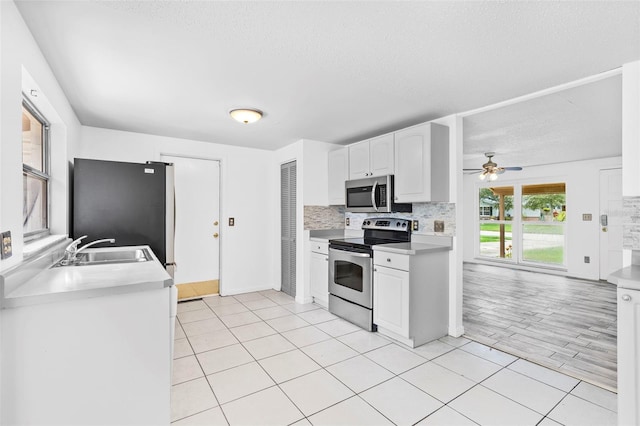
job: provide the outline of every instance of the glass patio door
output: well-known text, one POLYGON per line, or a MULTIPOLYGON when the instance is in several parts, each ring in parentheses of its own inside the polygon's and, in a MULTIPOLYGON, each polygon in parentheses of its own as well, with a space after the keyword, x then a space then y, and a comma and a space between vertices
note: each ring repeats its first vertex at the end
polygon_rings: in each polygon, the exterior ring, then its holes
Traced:
POLYGON ((482 258, 535 266, 565 267, 566 261, 566 189, 564 183, 546 183, 542 184, 520 184, 505 186, 479 187, 479 214, 478 218, 479 236, 477 255, 482 258))

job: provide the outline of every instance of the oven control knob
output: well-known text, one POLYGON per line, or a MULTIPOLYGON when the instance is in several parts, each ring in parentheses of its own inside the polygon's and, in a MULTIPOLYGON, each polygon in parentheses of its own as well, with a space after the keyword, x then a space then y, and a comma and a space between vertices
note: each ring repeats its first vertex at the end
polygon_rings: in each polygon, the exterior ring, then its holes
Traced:
POLYGON ((400 227, 400 222, 396 222, 396 227, 400 227))
POLYGON ((402 222, 402 226, 404 229, 407 225, 407 224, 405 221, 403 224, 402 222))

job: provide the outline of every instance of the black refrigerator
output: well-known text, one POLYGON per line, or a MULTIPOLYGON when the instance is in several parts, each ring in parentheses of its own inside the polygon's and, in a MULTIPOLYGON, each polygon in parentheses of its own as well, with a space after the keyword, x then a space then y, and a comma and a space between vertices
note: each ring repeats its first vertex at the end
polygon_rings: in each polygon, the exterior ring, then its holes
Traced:
MULTIPOLYGON (((173 277, 174 256, 174 165, 158 162, 136 163, 96 160, 75 158, 73 169, 73 198, 72 235, 74 239, 87 235, 83 243, 105 238, 115 238, 115 246, 149 245, 158 259, 173 277)), ((105 247, 114 245, 106 243, 95 247, 105 247)))

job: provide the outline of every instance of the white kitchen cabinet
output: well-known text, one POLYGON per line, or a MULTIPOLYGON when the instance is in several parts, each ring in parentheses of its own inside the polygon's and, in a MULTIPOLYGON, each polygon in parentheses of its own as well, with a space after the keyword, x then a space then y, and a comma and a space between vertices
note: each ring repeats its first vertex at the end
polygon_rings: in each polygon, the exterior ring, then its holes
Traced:
POLYGON ((328 269, 328 243, 324 242, 310 241, 310 290, 314 302, 328 308, 328 282, 329 278, 328 269))
POLYGON ((374 280, 375 284, 374 295, 374 323, 383 328, 391 331, 405 338, 409 339, 409 272, 391 268, 379 266, 375 266, 374 271, 374 280))
POLYGON ((618 425, 636 425, 640 424, 640 385, 640 290, 634 290, 623 288, 618 288, 617 292, 618 342, 618 425))
POLYGON ((396 132, 395 137, 394 160, 395 178, 394 191, 395 201, 401 203, 439 201, 445 202, 449 200, 449 127, 432 123, 427 123, 396 132))
POLYGON ((373 284, 374 288, 373 321, 377 326, 379 332, 411 347, 416 347, 446 335, 448 328, 448 250, 440 249, 412 254, 399 254, 374 248, 374 271, 373 284))
POLYGON ((387 134, 372 139, 354 144, 348 147, 349 165, 349 179, 358 179, 376 176, 390 175, 394 173, 394 134, 387 134))
POLYGON ((328 185, 329 205, 345 205, 345 181, 347 180, 349 173, 349 165, 348 148, 345 147, 328 153, 328 185))

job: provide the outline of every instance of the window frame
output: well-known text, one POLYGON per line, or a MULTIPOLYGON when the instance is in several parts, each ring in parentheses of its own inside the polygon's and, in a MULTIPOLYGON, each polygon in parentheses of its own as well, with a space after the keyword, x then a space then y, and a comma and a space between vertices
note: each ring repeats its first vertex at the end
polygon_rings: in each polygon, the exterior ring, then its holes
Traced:
POLYGON ((23 92, 22 101, 22 106, 37 120, 42 124, 42 159, 43 171, 38 170, 24 163, 24 156, 23 159, 22 168, 23 174, 44 181, 46 188, 46 217, 45 228, 27 232, 23 232, 23 236, 24 242, 30 242, 50 235, 51 194, 50 155, 50 147, 51 143, 50 138, 50 123, 38 109, 27 97, 23 92))

